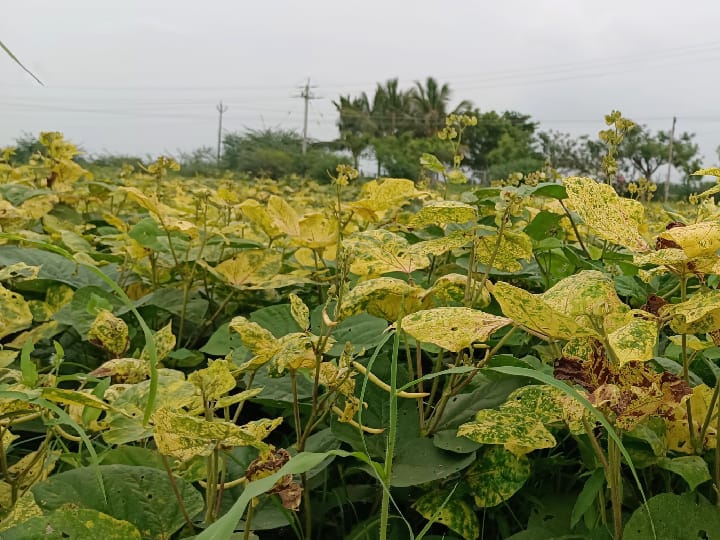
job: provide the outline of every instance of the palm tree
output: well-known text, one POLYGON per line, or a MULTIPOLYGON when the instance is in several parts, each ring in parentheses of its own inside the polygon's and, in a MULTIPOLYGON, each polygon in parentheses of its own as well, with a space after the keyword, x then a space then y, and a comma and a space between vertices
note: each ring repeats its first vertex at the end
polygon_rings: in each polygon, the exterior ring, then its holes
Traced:
POLYGON ((359 97, 355 98, 348 96, 340 96, 339 100, 333 102, 339 114, 338 127, 340 132, 339 145, 349 151, 353 158, 354 167, 358 169, 360 156, 370 143, 371 138, 376 129, 371 117, 371 111, 368 96, 363 92, 359 97))
MULTIPOLYGON (((448 113, 447 108, 451 95, 451 91, 448 84, 440 85, 437 80, 432 77, 428 77, 424 84, 416 80, 412 93, 412 102, 416 110, 416 114, 421 117, 421 124, 418 130, 418 135, 429 137, 433 136, 444 127, 445 118, 448 113)), ((464 100, 450 113, 457 113, 466 111, 472 108, 472 104, 468 100, 464 100)))

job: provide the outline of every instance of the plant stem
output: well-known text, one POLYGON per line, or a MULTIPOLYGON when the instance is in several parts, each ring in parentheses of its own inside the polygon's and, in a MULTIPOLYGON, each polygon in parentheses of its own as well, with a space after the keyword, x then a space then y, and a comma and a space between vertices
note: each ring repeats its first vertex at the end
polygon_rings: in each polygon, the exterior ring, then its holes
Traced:
POLYGON ((392 475, 392 468, 397 432, 398 415, 397 378, 398 361, 401 329, 402 307, 397 322, 397 329, 394 338, 393 349, 390 367, 390 379, 389 406, 390 410, 389 419, 389 429, 383 473, 383 482, 384 486, 381 503, 380 526, 380 540, 387 540, 388 536, 390 493, 390 482, 392 475))
POLYGON ((571 224, 573 230, 580 246, 582 250, 588 259, 592 260, 592 258, 584 244, 582 240, 581 236, 573 219, 570 212, 564 204, 562 200, 558 200, 563 209, 571 224))
POLYGON ((621 540, 623 531, 622 514, 622 488, 621 465, 621 455, 619 447, 612 437, 608 437, 608 458, 609 474, 608 481, 610 489, 613 518, 614 540, 621 540))
POLYGON ((168 476, 172 489, 187 525, 192 531, 194 528, 192 521, 188 513, 171 469, 167 456, 161 454, 162 461, 168 476))
MULTIPOLYGON (((699 453, 698 442, 695 435, 694 423, 693 418, 691 404, 689 398, 686 402, 686 407, 688 422, 688 426, 690 441, 693 449, 695 453, 699 453)), ((689 361, 687 351, 687 334, 683 333, 681 336, 681 352, 683 371, 683 377, 686 383, 689 385, 689 361)), ((685 302, 687 298, 687 278, 684 273, 679 279, 681 298, 681 302, 685 302)))
POLYGON ((248 509, 247 509, 245 522, 243 536, 243 540, 250 540, 251 524, 255 500, 253 498, 248 505, 248 509))

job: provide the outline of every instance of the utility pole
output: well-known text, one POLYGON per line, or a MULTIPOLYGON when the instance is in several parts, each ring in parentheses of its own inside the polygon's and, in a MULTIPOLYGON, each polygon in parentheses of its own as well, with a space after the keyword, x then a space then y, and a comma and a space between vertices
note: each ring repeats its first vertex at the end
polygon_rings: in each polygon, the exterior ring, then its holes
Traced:
POLYGON ((667 202, 669 197, 671 168, 672 168, 673 151, 674 135, 676 123, 676 117, 673 117, 672 127, 670 135, 669 148, 668 165, 664 191, 664 202, 667 202))
POLYGON ((219 113, 218 133, 217 140, 217 166, 220 166, 221 153, 222 135, 222 120, 224 112, 228 111, 228 106, 223 105, 222 99, 216 107, 216 108, 219 113))
POLYGON ((304 112, 303 127, 302 150, 302 155, 306 154, 308 137, 307 135, 308 125, 308 116, 309 102, 313 99, 317 99, 317 97, 311 94, 310 87, 311 89, 309 77, 304 87, 301 87, 301 92, 297 97, 301 97, 304 101, 304 112))

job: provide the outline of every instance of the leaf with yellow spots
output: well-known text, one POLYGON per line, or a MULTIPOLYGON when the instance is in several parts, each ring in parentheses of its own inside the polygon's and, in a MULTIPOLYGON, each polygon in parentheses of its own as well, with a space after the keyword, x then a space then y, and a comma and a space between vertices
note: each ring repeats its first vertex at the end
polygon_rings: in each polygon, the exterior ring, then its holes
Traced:
POLYGON ((397 209, 408 203, 412 199, 427 196, 427 192, 417 190, 413 181, 408 179, 386 178, 380 181, 376 180, 372 180, 364 184, 361 190, 360 199, 349 204, 348 207, 367 210, 373 213, 380 212, 392 209, 397 209))
POLYGON ((464 247, 472 241, 474 237, 474 231, 469 231, 457 230, 442 237, 416 243, 409 246, 406 253, 421 256, 427 256, 429 255, 438 256, 453 250, 464 247))
POLYGON ((602 272, 591 270, 586 270, 564 278, 541 295, 543 301, 556 311, 574 319, 580 326, 588 326, 588 316, 602 317, 610 313, 629 310, 617 296, 613 280, 602 272))
POLYGON ((633 263, 639 266, 652 264, 653 265, 675 266, 686 263, 690 260, 690 259, 681 248, 664 248, 659 250, 641 254, 634 254, 633 263))
POLYGON ((556 440, 539 419, 523 414, 501 410, 489 409, 480 409, 473 421, 461 425, 458 429, 457 435, 465 437, 482 444, 493 444, 510 446, 514 449, 522 448, 521 453, 527 453, 535 449, 550 448, 556 446, 556 440))
POLYGON ((713 289, 706 289, 697 292, 684 302, 676 304, 666 304, 660 310, 661 316, 671 316, 670 326, 676 333, 699 334, 706 333, 720 329, 720 291, 713 289))
MULTIPOLYGON (((710 413, 710 421, 703 441, 699 441, 702 449, 715 449, 717 444, 717 408, 713 407, 710 411, 714 390, 703 383, 692 388, 692 394, 689 399, 693 420, 694 439, 699 439, 703 423, 707 420, 706 416, 710 413)), ((668 448, 673 451, 692 455, 695 451, 691 442, 686 403, 682 403, 673 409, 672 413, 666 418, 666 436, 668 448)))
POLYGON ((280 236, 281 232, 268 212, 266 208, 254 199, 248 199, 238 206, 246 218, 256 225, 270 238, 274 238, 280 236))
POLYGON ((416 228, 431 225, 442 227, 450 223, 465 223, 477 220, 477 209, 470 205, 457 201, 431 201, 426 203, 423 208, 411 217, 408 225, 416 228))
MULTIPOLYGON (((172 331, 172 323, 170 322, 153 334, 156 352, 157 362, 161 362, 174 350, 176 342, 176 337, 172 331)), ((141 359, 148 361, 150 360, 147 344, 143 349, 140 356, 141 359)))
POLYGON ((17 501, 10 512, 0 523, 0 532, 22 524, 34 517, 42 516, 43 512, 37 504, 34 498, 32 491, 26 491, 17 501))
POLYGON ((365 276, 377 276, 390 272, 401 272, 409 274, 414 271, 429 266, 430 261, 425 254, 412 251, 408 242, 404 237, 383 229, 377 229, 354 234, 346 239, 343 244, 351 262, 350 271, 356 275, 365 276))
POLYGON ((272 364, 270 368, 274 374, 281 375, 287 370, 310 369, 315 367, 317 359, 313 346, 313 339, 309 336, 303 333, 292 333, 279 338, 277 342, 277 348, 270 360, 272 364))
POLYGON ((418 311, 405 316, 402 320, 401 326, 404 331, 419 341, 433 344, 453 352, 458 352, 466 348, 470 348, 473 343, 486 341, 496 331, 512 323, 510 319, 489 314, 481 311, 463 307, 442 307, 433 309, 418 311))
POLYGON ((654 358, 654 349, 657 341, 658 331, 658 324, 654 321, 638 318, 632 318, 629 323, 608 334, 608 342, 616 358, 621 366, 629 362, 643 362, 654 358))
POLYGON ((293 237, 291 241, 294 245, 311 249, 320 250, 336 245, 338 236, 337 223, 326 215, 322 213, 305 214, 299 221, 299 231, 298 235, 293 237))
POLYGON ((23 280, 29 280, 36 279, 40 270, 41 266, 30 266, 23 262, 19 262, 4 267, 0 269, 0 281, 4 281, 12 279, 23 280))
POLYGON ((579 325, 575 319, 557 311, 543 299, 542 295, 536 295, 503 282, 498 282, 492 286, 491 292, 500 305, 504 315, 512 320, 517 324, 537 333, 550 338, 570 340, 570 338, 596 335, 594 331, 579 325))
POLYGON ((262 355, 266 354, 271 356, 277 348, 277 340, 270 331, 256 323, 250 321, 244 317, 240 316, 235 316, 229 324, 229 329, 240 334, 244 345, 250 349, 256 355, 262 355))
POLYGON ((707 221, 679 227, 674 227, 659 234, 658 238, 665 241, 669 247, 682 249, 685 254, 688 258, 705 257, 715 257, 720 249, 720 222, 714 221, 707 221))
POLYGON ((481 532, 477 517, 471 505, 465 500, 447 490, 438 490, 425 493, 411 506, 426 519, 446 526, 466 540, 476 540, 481 532))
POLYGON ((301 329, 305 331, 309 329, 310 325, 309 307, 304 303, 300 297, 293 293, 289 294, 291 310, 291 315, 301 329))
POLYGON ((268 199, 267 206, 267 212, 276 227, 284 233, 290 236, 300 236, 300 230, 299 217, 293 208, 283 198, 273 195, 268 199))
POLYGON ((522 269, 522 265, 518 262, 521 260, 528 260, 532 258, 532 241, 530 237, 522 232, 504 231, 499 248, 496 249, 497 239, 497 235, 485 236, 481 236, 476 239, 475 254, 477 261, 482 264, 488 266, 492 261, 492 268, 504 271, 518 271, 522 269), (493 260, 493 253, 495 256, 493 260))
POLYGON ((15 540, 33 538, 72 538, 76 539, 87 538, 101 538, 105 540, 140 540, 142 537, 137 527, 128 521, 117 519, 109 515, 94 509, 80 508, 69 503, 46 514, 36 515, 4 531, 3 537, 7 540, 15 540))
POLYGON ((645 252, 651 249, 639 231, 639 223, 633 219, 634 211, 628 212, 627 208, 615 191, 610 185, 598 183, 594 179, 579 177, 570 177, 563 180, 571 206, 593 232, 605 240, 622 246, 636 252, 645 252))
POLYGON ((478 451, 477 459, 464 475, 469 491, 474 497, 476 505, 482 508, 487 508, 496 506, 511 498, 526 482, 530 474, 530 464, 526 455, 517 455, 500 446, 490 445, 482 448, 478 451))
POLYGON ((381 277, 359 283, 343 296, 342 303, 338 313, 338 321, 364 311, 371 315, 390 321, 396 321, 401 311, 405 315, 420 310, 422 293, 426 292, 421 288, 412 286, 404 281, 395 278, 381 277))
POLYGON ((197 387, 206 401, 213 401, 218 399, 232 390, 236 385, 236 381, 230 369, 232 365, 228 361, 222 360, 216 360, 210 362, 207 368, 196 370, 188 376, 188 381, 197 387))
POLYGON ((232 447, 241 446, 251 446, 257 448, 262 452, 268 451, 270 447, 260 440, 282 421, 281 417, 269 425, 254 423, 247 429, 232 423, 218 420, 213 422, 168 409, 164 408, 158 410, 152 415, 153 429, 153 435, 159 452, 164 455, 168 455, 184 462, 198 456, 209 456, 219 445, 232 447))
POLYGON ((148 378, 150 374, 150 366, 148 361, 143 359, 129 358, 116 358, 108 361, 89 373, 89 375, 96 377, 111 377, 114 384, 136 384, 148 378))
POLYGON ((519 414, 523 414, 537 419, 546 424, 553 424, 561 422, 564 418, 563 413, 563 405, 561 399, 564 394, 562 391, 549 385, 528 385, 515 390, 510 394, 505 402, 500 406, 500 410, 519 414))
POLYGON ((0 285, 0 338, 27 328, 32 324, 32 314, 26 300, 18 293, 9 290, 0 285))
MULTIPOLYGON (((695 351, 700 351, 708 349, 715 346, 714 342, 708 341, 704 341, 693 335, 685 335, 686 340, 685 345, 688 349, 695 351)), ((672 343, 677 346, 682 347, 683 343, 683 335, 674 335, 667 338, 672 343)))
POLYGON ((94 395, 74 390, 50 387, 41 389, 41 396, 50 401, 67 405, 74 405, 84 407, 89 407, 102 410, 113 410, 112 406, 94 395))
POLYGON ((128 327, 124 320, 116 316, 110 311, 106 309, 101 309, 97 314, 88 332, 87 339, 92 343, 107 351, 115 357, 120 357, 129 348, 129 332, 128 327))
POLYGON ((282 254, 276 250, 254 249, 247 249, 240 252, 230 259, 224 261, 213 268, 205 263, 200 263, 214 275, 231 286, 241 289, 263 289, 280 272, 282 261, 282 254))
POLYGON ((263 389, 262 387, 258 387, 247 390, 232 395, 219 397, 215 404, 215 409, 220 409, 241 403, 251 399, 259 395, 263 389))

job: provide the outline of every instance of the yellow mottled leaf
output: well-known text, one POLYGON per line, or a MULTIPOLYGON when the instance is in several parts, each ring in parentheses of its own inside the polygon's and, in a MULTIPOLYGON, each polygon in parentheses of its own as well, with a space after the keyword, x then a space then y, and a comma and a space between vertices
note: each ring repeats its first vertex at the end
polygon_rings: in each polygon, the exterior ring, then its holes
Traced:
MULTIPOLYGON (((467 284, 467 276, 455 273, 450 273, 439 277, 423 297, 423 308, 426 309, 456 304, 463 305, 465 298, 465 291, 467 284)), ((486 285, 484 287, 476 303, 473 307, 480 308, 487 306, 490 302, 490 294, 486 285)))
POLYGON ((708 221, 689 225, 681 227, 674 227, 659 234, 658 238, 671 242, 678 248, 683 250, 686 255, 691 258, 700 257, 716 256, 720 246, 720 222, 714 221, 708 221))
POLYGON ((354 208, 366 209, 372 212, 379 212, 399 208, 408 203, 411 199, 419 197, 426 196, 427 192, 418 191, 415 187, 413 180, 393 178, 387 178, 380 180, 372 180, 364 184, 361 190, 360 199, 348 205, 354 208))
POLYGON ((208 401, 213 401, 218 399, 226 394, 236 386, 236 381, 231 371, 232 364, 224 360, 216 360, 210 362, 207 368, 196 370, 188 376, 188 381, 196 386, 201 392, 204 399, 208 401))
POLYGON ((424 292, 422 288, 412 286, 400 279, 384 277, 372 279, 359 283, 343 296, 342 303, 338 313, 338 321, 364 311, 372 315, 391 321, 396 321, 402 309, 404 315, 419 310, 421 303, 420 298, 424 292))
MULTIPOLYGON (((172 331, 172 323, 168 323, 161 329, 154 333, 154 337, 157 361, 161 362, 166 358, 168 354, 174 350, 176 342, 176 337, 172 331)), ((140 358, 149 361, 150 359, 147 344, 141 353, 140 358)))
POLYGON ((403 317, 401 326, 403 330, 419 341, 432 343, 452 352, 458 352, 463 349, 468 348, 475 342, 484 342, 497 330, 512 323, 510 319, 485 313, 481 311, 463 307, 441 307, 433 309, 418 311, 403 317))
POLYGON ((88 374, 95 377, 111 377, 114 383, 119 384, 136 384, 148 378, 150 374, 150 366, 148 361, 143 359, 129 358, 117 358, 107 361, 88 374))
POLYGON ((0 281, 3 281, 11 279, 28 280, 36 279, 40 270, 41 266, 30 266, 23 262, 19 262, 0 268, 0 281))
POLYGON ((240 315, 232 319, 229 325, 229 328, 240 335, 244 345, 251 350, 258 360, 255 363, 257 368, 266 362, 274 355, 278 348, 278 341, 270 331, 240 315))
POLYGON ((270 238, 274 238, 280 236, 281 232, 268 212, 266 208, 254 199, 248 199, 239 205, 239 207, 246 218, 254 223, 270 238))
POLYGON ((530 475, 530 464, 527 456, 514 454, 499 446, 490 445, 484 447, 479 450, 477 459, 465 473, 465 478, 470 492, 474 497, 476 505, 482 508, 494 507, 509 499, 523 486, 530 475))
POLYGON ((501 405, 500 410, 524 415, 535 418, 546 424, 552 424, 561 422, 564 418, 563 411, 563 404, 561 399, 564 394, 563 392, 549 385, 528 385, 514 390, 508 397, 505 403, 501 405))
POLYGON ((32 314, 28 304, 24 298, 18 293, 9 290, 0 285, 0 338, 27 328, 32 324, 32 314))
POLYGON ((571 177, 565 179, 564 183, 571 206, 595 234, 608 241, 628 248, 633 251, 640 252, 649 251, 650 247, 639 232, 639 223, 633 219, 633 213, 628 211, 613 188, 607 184, 601 184, 590 178, 571 177))
POLYGON ((109 410, 113 407, 99 398, 91 394, 78 391, 51 387, 52 388, 42 388, 41 393, 42 397, 47 400, 68 405, 75 405, 85 407, 89 407, 102 410, 109 410))
POLYGON ((448 252, 465 246, 473 240, 474 236, 474 231, 469 231, 458 230, 450 233, 443 237, 420 242, 410 245, 407 249, 408 254, 420 256, 427 256, 429 255, 438 256, 448 252))
POLYGON ((496 249, 497 241, 497 235, 487 236, 481 236, 476 239, 476 257, 477 261, 486 266, 492 263, 494 269, 505 271, 518 271, 522 269, 522 265, 518 262, 521 260, 528 260, 532 258, 532 240, 524 232, 504 231, 499 248, 496 249), (493 253, 495 256, 493 260, 493 253))
POLYGON ((444 201, 432 201, 425 203, 422 209, 412 216, 409 223, 410 227, 424 227, 429 225, 444 226, 450 223, 464 223, 477 220, 477 211, 475 207, 458 201, 444 201))
MULTIPOLYGON (((700 339, 694 335, 686 335, 686 347, 691 350, 696 351, 701 351, 715 346, 714 342, 708 341, 704 341, 700 339)), ((668 337, 669 341, 678 346, 682 346, 682 335, 674 335, 668 337)))
POLYGON ((515 450, 521 448, 524 454, 535 449, 550 448, 556 446, 556 440, 539 419, 524 414, 492 409, 480 409, 473 421, 461 425, 458 429, 457 436, 463 436, 482 444, 498 444, 510 446, 515 450))
POLYGON ((676 333, 701 334, 720 329, 720 291, 712 289, 697 291, 687 301, 676 304, 667 304, 661 308, 660 314, 671 316, 670 326, 676 333))
MULTIPOLYGON (((703 383, 693 388, 692 394, 689 398, 692 413, 694 434, 695 438, 699 438, 702 426, 709 412, 711 416, 705 439, 701 441, 703 449, 714 449, 717 444, 717 410, 715 406, 711 412, 710 407, 714 390, 703 383)), ((666 418, 666 436, 669 450, 689 454, 695 453, 690 438, 686 404, 682 403, 675 408, 670 418, 666 418)))
POLYGON ((377 229, 354 234, 346 239, 343 244, 351 261, 350 270, 354 274, 362 276, 377 276, 390 272, 398 272, 409 273, 429 266, 430 262, 426 254, 413 252, 404 237, 383 229, 377 229))
POLYGON ((574 318, 557 311, 539 295, 535 295, 522 289, 503 282, 497 282, 490 290, 500 305, 504 315, 516 323, 544 336, 559 339, 570 339, 574 337, 578 337, 595 335, 594 331, 579 325, 574 318))
POLYGON ((112 312, 105 309, 101 309, 96 316, 87 334, 87 339, 117 357, 121 356, 129 347, 129 334, 128 327, 124 320, 115 316, 112 312))
POLYGON ((654 349, 657 341, 658 329, 657 322, 639 318, 634 318, 627 324, 608 334, 608 342, 620 364, 621 365, 630 362, 643 362, 652 359, 654 355, 654 349))
POLYGON ((232 286, 244 289, 261 289, 274 277, 280 272, 282 261, 282 256, 280 252, 272 250, 254 249, 248 249, 240 252, 230 259, 223 261, 213 269, 208 267, 213 273, 232 286))
POLYGON ((413 508, 427 520, 432 520, 446 526, 466 540, 476 540, 481 532, 478 519, 471 505, 458 495, 445 490, 430 491, 422 496, 413 504, 413 508))
MULTIPOLYGON (((34 517, 42 516, 43 512, 37 504, 31 491, 26 491, 17 501, 8 515, 0 523, 0 532, 10 528, 21 524, 34 517)), ((1 504, 0 506, 5 506, 1 504)))
POLYGON ((267 208, 268 214, 277 228, 284 233, 290 236, 300 236, 300 231, 299 218, 294 209, 283 198, 273 195, 268 199, 267 208))
POLYGON ((310 327, 309 308, 296 294, 292 293, 289 296, 291 304, 291 313, 293 318, 301 329, 306 330, 310 327))
POLYGON ((580 325, 584 326, 588 324, 587 316, 603 316, 609 313, 620 311, 627 311, 627 307, 622 303, 616 293, 613 280, 602 272, 591 270, 586 270, 564 278, 541 295, 543 301, 549 305, 556 311, 574 319, 580 325))
POLYGON ((298 235, 292 238, 291 243, 298 246, 316 250, 323 250, 329 248, 333 248, 337 243, 338 234, 337 229, 337 224, 335 220, 322 213, 305 214, 299 221, 299 231, 298 235))

